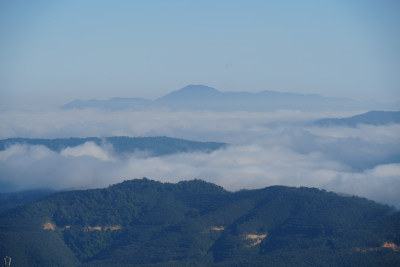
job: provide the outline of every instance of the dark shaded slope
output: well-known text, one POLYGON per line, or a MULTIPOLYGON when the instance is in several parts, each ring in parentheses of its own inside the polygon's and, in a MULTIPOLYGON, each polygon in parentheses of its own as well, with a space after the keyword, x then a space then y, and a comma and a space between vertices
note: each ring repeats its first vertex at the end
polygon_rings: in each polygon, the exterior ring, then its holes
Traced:
POLYGON ((53 190, 45 189, 39 189, 37 190, 30 190, 17 192, 7 193, 0 193, 0 214, 4 211, 9 210, 7 209, 12 209, 21 205, 36 201, 37 200, 53 193, 55 192, 53 190))

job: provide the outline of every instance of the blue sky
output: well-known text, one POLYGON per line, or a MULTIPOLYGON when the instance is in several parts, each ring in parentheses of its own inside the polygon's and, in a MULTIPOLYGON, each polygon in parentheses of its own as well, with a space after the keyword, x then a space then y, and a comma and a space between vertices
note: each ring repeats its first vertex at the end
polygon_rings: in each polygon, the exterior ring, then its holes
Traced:
POLYGON ((0 106, 22 105, 59 105, 76 98, 87 99, 93 98, 104 99, 115 97, 143 97, 153 99, 189 84, 205 84, 223 91, 250 91, 273 90, 285 92, 316 93, 326 96, 344 96, 359 99, 375 99, 383 101, 400 101, 400 30, 400 2, 395 0, 311 1, 112 1, 13 1, 5 0, 0 3, 0 106))

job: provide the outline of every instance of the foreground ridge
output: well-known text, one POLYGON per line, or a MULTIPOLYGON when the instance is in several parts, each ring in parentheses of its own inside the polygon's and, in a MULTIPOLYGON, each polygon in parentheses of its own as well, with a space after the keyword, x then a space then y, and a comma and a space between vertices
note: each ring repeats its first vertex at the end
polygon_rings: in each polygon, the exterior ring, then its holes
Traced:
POLYGON ((0 213, 0 252, 15 257, 15 265, 34 265, 39 262, 41 266, 72 266, 209 265, 230 265, 234 264, 260 266, 267 262, 275 266, 314 265, 337 265, 350 264, 356 266, 395 265, 400 264, 400 213, 390 207, 362 198, 340 196, 334 193, 313 188, 299 187, 273 186, 261 189, 230 192, 217 185, 200 180, 183 181, 176 183, 162 183, 144 178, 129 180, 101 189, 60 192, 0 213))

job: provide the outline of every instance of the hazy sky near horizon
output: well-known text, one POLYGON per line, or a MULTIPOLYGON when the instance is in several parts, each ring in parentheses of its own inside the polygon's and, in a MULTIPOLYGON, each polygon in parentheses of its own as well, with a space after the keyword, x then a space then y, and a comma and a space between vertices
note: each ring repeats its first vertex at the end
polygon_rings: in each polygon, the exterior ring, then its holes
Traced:
POLYGON ((46 0, 30 1, 13 1, 5 0, 0 3, 0 106, 43 105, 60 105, 77 98, 86 99, 105 99, 113 97, 141 97, 153 99, 190 84, 204 84, 223 91, 249 91, 274 90, 283 92, 316 93, 326 96, 343 96, 358 99, 375 99, 383 101, 400 101, 400 67, 400 2, 396 0, 308 1, 180 1, 176 0, 164 1, 50 1, 46 0))

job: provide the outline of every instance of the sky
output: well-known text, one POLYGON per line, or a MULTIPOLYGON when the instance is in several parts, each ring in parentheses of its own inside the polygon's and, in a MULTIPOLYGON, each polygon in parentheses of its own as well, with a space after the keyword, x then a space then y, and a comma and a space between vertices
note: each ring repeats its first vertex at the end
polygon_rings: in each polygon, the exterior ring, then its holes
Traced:
POLYGON ((207 1, 104 1, 100 0, 92 1, 5 0, 0 2, 0 107, 56 107, 74 99, 106 99, 114 97, 141 97, 154 99, 190 84, 204 84, 222 91, 244 91, 255 92, 266 90, 301 93, 316 93, 326 96, 343 96, 361 100, 374 99, 385 102, 399 101, 400 69, 400 15, 400 2, 396 0, 306 1, 207 1))

